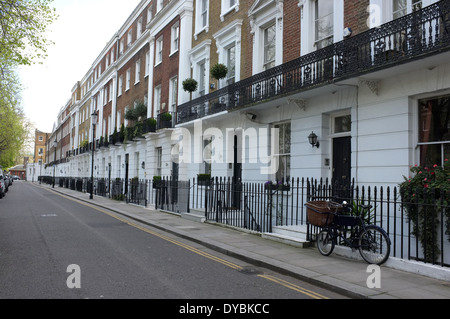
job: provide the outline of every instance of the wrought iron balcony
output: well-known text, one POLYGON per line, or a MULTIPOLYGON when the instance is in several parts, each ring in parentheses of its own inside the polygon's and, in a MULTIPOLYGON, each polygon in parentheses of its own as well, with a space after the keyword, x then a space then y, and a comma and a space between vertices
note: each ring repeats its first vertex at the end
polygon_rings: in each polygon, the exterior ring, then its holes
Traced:
POLYGON ((273 99, 304 91, 336 81, 340 81, 413 61, 450 50, 450 1, 444 0, 385 24, 291 61, 186 103, 178 107, 177 125, 224 111, 231 111, 273 99))

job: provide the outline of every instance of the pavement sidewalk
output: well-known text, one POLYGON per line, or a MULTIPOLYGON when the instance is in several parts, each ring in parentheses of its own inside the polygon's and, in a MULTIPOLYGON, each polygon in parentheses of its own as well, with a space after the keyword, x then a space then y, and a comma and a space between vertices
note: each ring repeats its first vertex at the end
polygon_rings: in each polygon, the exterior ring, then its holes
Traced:
POLYGON ((101 197, 94 196, 93 200, 89 200, 89 194, 80 193, 69 189, 56 187, 55 191, 100 207, 108 209, 137 221, 203 245, 209 248, 245 261, 256 266, 263 267, 297 278, 354 298, 387 299, 445 299, 450 298, 450 271, 437 266, 424 266, 418 263, 392 258, 381 268, 381 274, 380 288, 369 288, 367 284, 374 273, 368 271, 368 264, 362 261, 353 260, 333 254, 328 257, 321 256, 316 248, 299 248, 276 241, 264 238, 260 235, 242 231, 207 222, 203 223, 184 218, 178 214, 168 213, 128 204, 101 197), (423 275, 428 272, 443 273, 437 278, 433 278, 423 275), (427 271, 421 271, 420 267, 427 267, 427 271), (410 269, 405 271, 399 269, 410 269))

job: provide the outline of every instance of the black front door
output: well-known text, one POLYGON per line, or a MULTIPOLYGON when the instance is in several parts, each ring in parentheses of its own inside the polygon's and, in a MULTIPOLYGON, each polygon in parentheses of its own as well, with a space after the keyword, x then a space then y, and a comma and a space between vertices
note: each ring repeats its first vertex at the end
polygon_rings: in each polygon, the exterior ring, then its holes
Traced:
POLYGON ((128 187, 129 171, 129 154, 126 154, 125 157, 125 194, 128 194, 128 187))
POLYGON ((347 187, 350 185, 351 181, 351 137, 342 137, 333 139, 333 183, 336 185, 347 187))
POLYGON ((179 186, 178 182, 179 176, 179 163, 175 161, 173 161, 172 164, 172 204, 177 204, 178 202, 178 186, 179 186))
POLYGON ((238 142, 238 137, 236 134, 234 137, 234 161, 233 168, 232 193, 232 206, 237 209, 240 209, 240 203, 242 187, 241 185, 242 175, 242 158, 241 151, 242 153, 241 147, 238 142))

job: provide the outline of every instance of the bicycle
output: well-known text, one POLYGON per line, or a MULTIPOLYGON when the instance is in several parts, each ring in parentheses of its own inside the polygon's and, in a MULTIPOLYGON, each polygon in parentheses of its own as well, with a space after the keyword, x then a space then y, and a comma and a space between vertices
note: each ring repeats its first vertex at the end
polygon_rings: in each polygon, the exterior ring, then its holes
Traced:
MULTIPOLYGON (((358 249, 361 256, 367 263, 371 264, 382 265, 387 261, 390 255, 390 250, 391 242, 387 233, 380 227, 372 224, 367 225, 362 214, 358 216, 354 216, 342 214, 345 209, 353 213, 353 208, 345 202, 342 205, 334 202, 326 201, 326 209, 324 209, 324 201, 320 201, 321 206, 314 205, 315 202, 306 203, 309 223, 322 228, 316 238, 316 242, 319 252, 324 256, 330 256, 340 238, 343 244, 349 247, 354 251, 358 249)), ((372 205, 360 205, 363 213, 367 213, 372 209, 372 205)))

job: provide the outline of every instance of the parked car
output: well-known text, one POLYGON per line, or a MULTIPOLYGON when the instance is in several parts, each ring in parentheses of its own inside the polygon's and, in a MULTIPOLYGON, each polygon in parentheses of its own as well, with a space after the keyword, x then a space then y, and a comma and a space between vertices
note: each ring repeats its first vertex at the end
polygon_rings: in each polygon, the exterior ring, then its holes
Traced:
POLYGON ((4 197, 6 194, 6 189, 4 176, 2 171, 0 171, 0 199, 4 197))
POLYGON ((6 194, 9 190, 10 182, 9 178, 7 178, 7 175, 2 171, 2 177, 4 182, 5 192, 6 194))
POLYGON ((14 175, 12 177, 13 180, 20 180, 22 179, 18 176, 14 175))
POLYGON ((12 186, 13 182, 12 176, 8 175, 10 174, 5 174, 5 177, 8 183, 8 186, 12 186))

